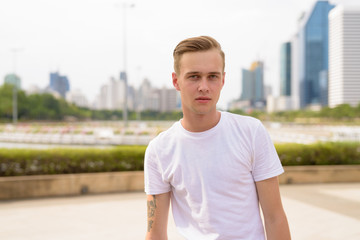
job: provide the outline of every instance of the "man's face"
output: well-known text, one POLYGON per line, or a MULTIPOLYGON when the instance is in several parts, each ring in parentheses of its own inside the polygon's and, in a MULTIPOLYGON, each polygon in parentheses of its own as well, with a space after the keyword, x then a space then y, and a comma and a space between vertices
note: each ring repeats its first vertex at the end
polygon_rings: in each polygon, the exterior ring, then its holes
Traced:
POLYGON ((180 63, 180 73, 173 73, 173 84, 178 91, 180 91, 184 115, 189 114, 203 114, 216 113, 216 105, 220 96, 221 90, 224 84, 224 78, 225 74, 223 71, 223 63, 222 58, 218 50, 210 50, 206 51, 185 53, 181 58, 180 63))

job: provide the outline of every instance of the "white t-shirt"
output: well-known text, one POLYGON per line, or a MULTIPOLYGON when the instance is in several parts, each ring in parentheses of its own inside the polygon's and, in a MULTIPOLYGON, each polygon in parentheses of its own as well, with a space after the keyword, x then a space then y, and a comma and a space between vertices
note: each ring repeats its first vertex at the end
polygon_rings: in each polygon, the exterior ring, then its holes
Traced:
POLYGON ((177 229, 188 240, 215 239, 237 239, 258 240, 265 239, 263 225, 260 215, 258 199, 255 182, 267 179, 283 173, 283 169, 273 144, 266 130, 259 120, 249 117, 237 115, 221 111, 221 117, 219 122, 215 127, 203 132, 189 132, 183 128, 180 121, 175 123, 172 127, 160 134, 149 143, 145 156, 145 192, 150 195, 165 193, 171 191, 171 201, 174 219, 177 229))

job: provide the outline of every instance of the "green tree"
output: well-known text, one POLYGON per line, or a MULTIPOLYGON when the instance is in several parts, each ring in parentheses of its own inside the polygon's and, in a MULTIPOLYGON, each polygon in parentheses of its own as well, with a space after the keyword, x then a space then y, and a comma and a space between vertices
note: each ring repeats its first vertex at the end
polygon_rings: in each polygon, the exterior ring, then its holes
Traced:
POLYGON ((11 119, 12 115, 12 108, 13 90, 13 86, 9 84, 5 84, 1 86, 0 87, 0 118, 11 119))

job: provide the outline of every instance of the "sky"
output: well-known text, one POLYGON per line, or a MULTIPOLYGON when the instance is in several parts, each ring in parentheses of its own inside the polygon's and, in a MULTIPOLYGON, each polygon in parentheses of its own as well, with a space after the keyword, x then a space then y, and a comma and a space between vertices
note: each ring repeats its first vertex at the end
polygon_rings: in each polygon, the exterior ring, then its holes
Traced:
MULTIPOLYGON (((253 61, 260 60, 265 62, 264 78, 265 84, 272 86, 274 96, 279 95, 280 53, 281 44, 291 39, 297 30, 297 21, 302 12, 310 10, 315 1, 310 0, 190 0, 18 0, 0 0, 0 81, 2 85, 5 75, 14 72, 21 77, 23 90, 35 85, 44 89, 49 83, 49 74, 56 71, 69 78, 71 90, 79 89, 91 103, 99 92, 100 87, 112 77, 119 78, 119 73, 124 69, 124 18, 126 20, 126 66, 129 84, 138 88, 145 77, 149 79, 154 87, 172 87, 171 74, 173 70, 172 51, 178 43, 185 38, 203 35, 210 35, 219 41, 226 55, 226 74, 225 83, 218 106, 225 109, 228 102, 241 96, 241 69, 250 67, 253 61), (124 17, 124 3, 126 7, 126 17, 124 17)), ((345 2, 360 5, 359 0, 332 0, 335 4, 345 2)))

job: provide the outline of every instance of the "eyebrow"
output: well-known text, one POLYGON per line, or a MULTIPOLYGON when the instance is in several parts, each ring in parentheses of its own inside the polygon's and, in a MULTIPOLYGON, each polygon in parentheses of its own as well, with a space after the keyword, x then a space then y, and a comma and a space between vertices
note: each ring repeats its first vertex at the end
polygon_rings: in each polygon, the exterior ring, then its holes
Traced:
POLYGON ((200 74, 200 72, 193 71, 195 72, 188 72, 184 74, 187 75, 191 75, 196 74, 200 74))
MULTIPOLYGON (((201 72, 195 71, 194 71, 192 72, 188 72, 184 74, 186 75, 201 74, 201 72)), ((221 75, 221 72, 210 72, 205 74, 214 75, 214 74, 217 75, 221 75)))

